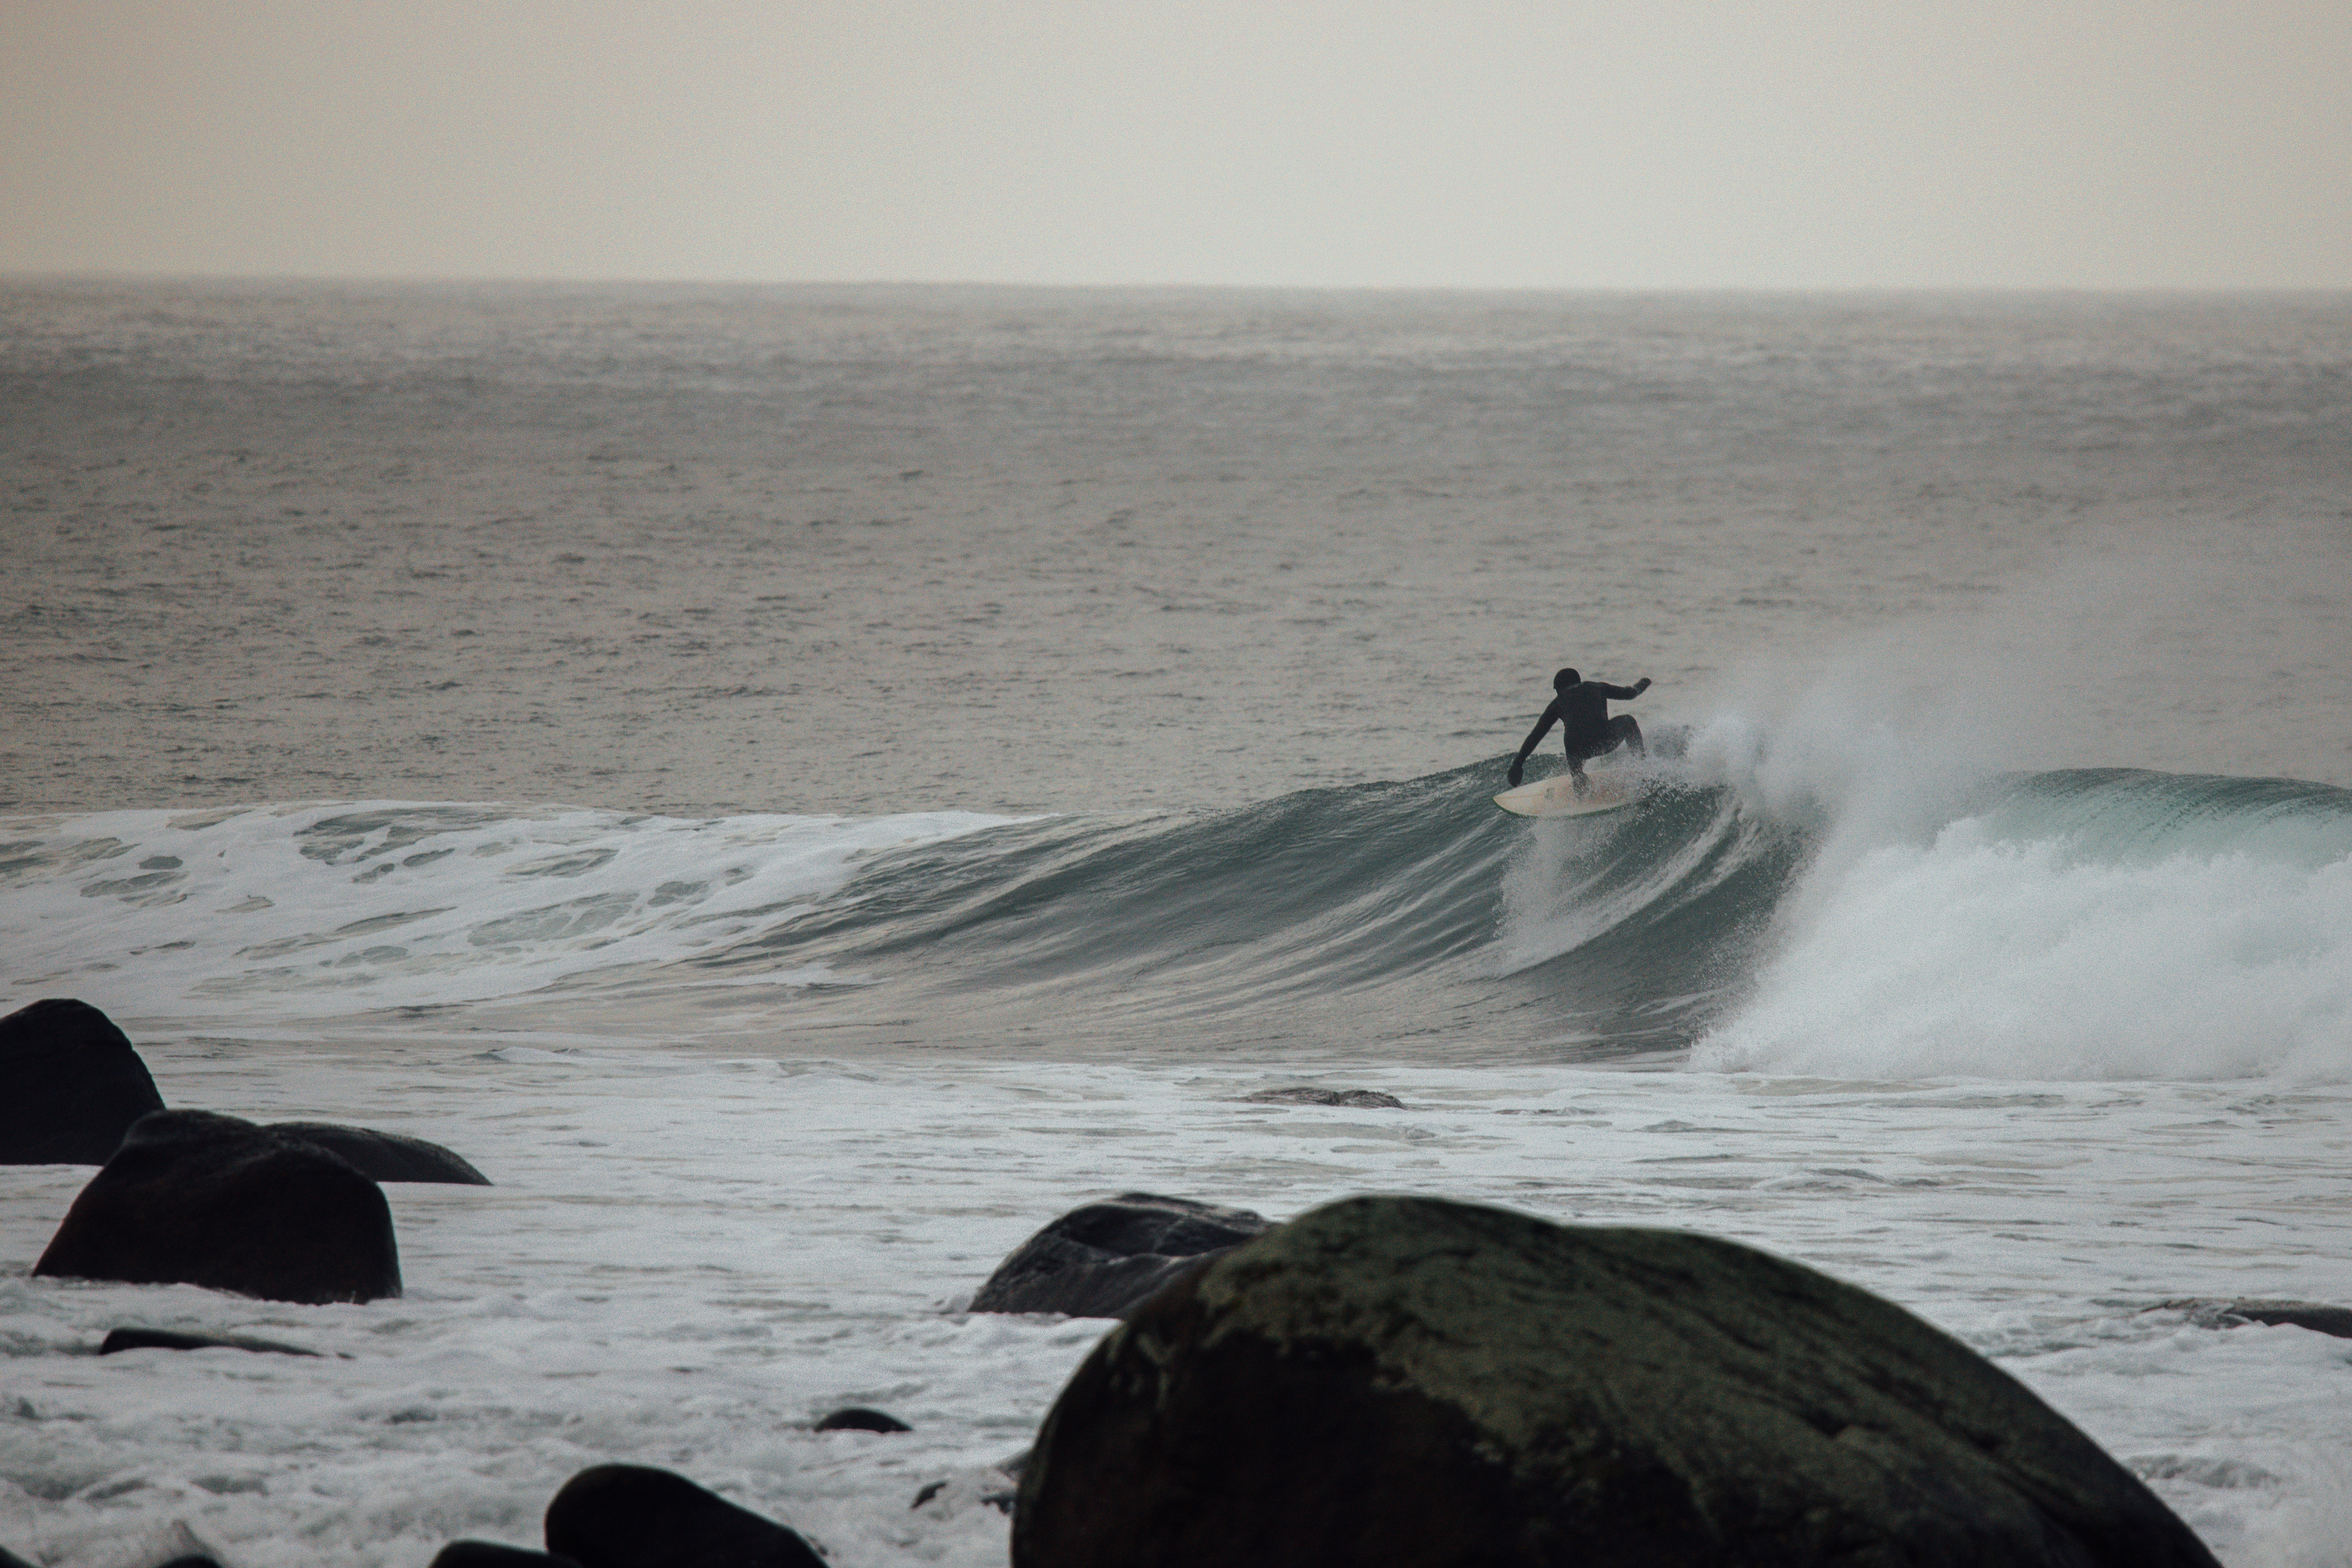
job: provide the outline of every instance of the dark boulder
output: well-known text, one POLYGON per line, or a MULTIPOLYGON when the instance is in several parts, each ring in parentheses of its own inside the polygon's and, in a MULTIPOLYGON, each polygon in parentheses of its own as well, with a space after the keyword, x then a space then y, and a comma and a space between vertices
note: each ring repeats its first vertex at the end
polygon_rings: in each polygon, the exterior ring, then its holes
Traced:
POLYGON ((463 1540, 448 1543, 433 1560, 430 1568, 581 1568, 572 1559, 537 1551, 471 1540, 463 1540))
POLYGON ((2236 1328, 2257 1323, 2274 1326, 2290 1325, 2336 1337, 2352 1338, 2352 1308, 2299 1300, 2247 1299, 2232 1300, 2192 1299, 2164 1302, 2158 1310, 2181 1310, 2201 1328, 2236 1328))
POLYGON ((801 1536, 781 1524, 732 1504, 682 1477, 662 1469, 626 1465, 604 1465, 585 1469, 571 1479, 550 1503, 544 1521, 547 1550, 588 1568, 824 1568, 824 1560, 801 1536))
POLYGON ((164 1105, 151 1075, 127 1037, 100 1010, 78 1000, 50 998, 37 1001, 0 1019, 0 1163, 105 1163, 132 1123, 164 1105))
POLYGON ((160 1349, 176 1351, 225 1348, 251 1352, 287 1354, 317 1358, 321 1352, 278 1342, 246 1336, 217 1336, 137 1327, 121 1327, 108 1332, 98 1352, 102 1356, 142 1349, 160 1349))
POLYGON ((1253 1103, 1313 1105, 1360 1109, 1404 1109, 1403 1101, 1384 1092, 1360 1089, 1345 1090, 1313 1087, 1296 1087, 1262 1090, 1244 1097, 1245 1101, 1253 1103))
POLYGON ((389 1208, 377 1184, 329 1151, 240 1120, 205 1111, 164 1110, 144 1117, 75 1200, 34 1274, 142 1283, 187 1283, 271 1300, 302 1302, 365 1301, 401 1293, 397 1252, 389 1208))
POLYGON ((1508 1212, 1427 1198, 1358 1198, 1321 1208, 1189 1274, 1111 1331, 1069 1382, 1045 1424, 1013 1515, 1014 1568, 1296 1565, 1676 1568, 2215 1568, 2214 1557, 2139 1481, 2021 1384, 1958 1342, 1871 1294, 1748 1247, 1685 1232, 1561 1226, 1508 1212))
POLYGON ((478 1170, 453 1152, 425 1140, 362 1128, 311 1122, 273 1123, 268 1131, 324 1147, 377 1182, 491 1185, 478 1170))
POLYGON ((831 1413, 815 1424, 814 1431, 854 1430, 888 1434, 912 1431, 911 1426, 883 1412, 863 1407, 849 1407, 831 1413))
MULTIPOLYGON (((150 1534, 149 1538, 110 1554, 110 1560, 124 1568, 221 1568, 212 1551, 180 1521, 165 1529, 150 1534)), ((0 1547, 0 1568, 38 1568, 35 1564, 0 1547)))
POLYGON ((150 1531, 109 1552, 106 1560, 119 1568, 221 1568, 221 1553, 197 1535, 184 1521, 174 1521, 163 1527, 150 1531))
POLYGON ((1123 1317, 1189 1268, 1266 1231, 1271 1223, 1254 1212, 1131 1192, 1110 1201, 1086 1205, 1058 1218, 1010 1254, 976 1294, 969 1310, 981 1312, 1057 1312, 1076 1317, 1123 1317))

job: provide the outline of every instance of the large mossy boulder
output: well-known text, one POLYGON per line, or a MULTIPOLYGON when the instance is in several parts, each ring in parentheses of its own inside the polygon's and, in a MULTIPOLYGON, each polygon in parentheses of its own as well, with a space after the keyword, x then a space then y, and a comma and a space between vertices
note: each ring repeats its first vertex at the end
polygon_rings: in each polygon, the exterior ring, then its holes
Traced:
POLYGON ((377 1183, 327 1149, 245 1121, 205 1111, 163 1110, 142 1118, 75 1200, 34 1273, 136 1283, 186 1283, 270 1300, 301 1302, 364 1301, 401 1294, 397 1251, 390 1209, 377 1183))
POLYGON ((970 1310, 981 1312, 1056 1312, 1077 1317, 1123 1317, 1186 1269, 1267 1230, 1271 1222, 1251 1211, 1131 1192, 1074 1210, 1051 1223, 1009 1256, 975 1295, 970 1310))
POLYGON ((544 1520, 547 1552, 588 1568, 826 1568, 823 1557, 800 1535, 784 1525, 735 1505, 679 1475, 655 1468, 614 1464, 596 1466, 574 1475, 551 1500, 544 1520))
POLYGON ((41 999, 0 1019, 0 1163, 104 1163, 137 1120, 164 1107, 151 1074, 126 1036, 99 1009, 77 999, 41 999))
POLYGON ((1058 1397, 1023 1481, 1012 1541, 1014 1568, 1159 1568, 1470 1567, 2030 1568, 2215 1568, 2208 1550, 2141 1483, 2022 1385, 1953 1339, 1870 1293, 1748 1247, 1685 1232, 1561 1226, 1505 1211, 1427 1198, 1358 1198, 1317 1210, 1179 1279, 1107 1336, 1058 1397))

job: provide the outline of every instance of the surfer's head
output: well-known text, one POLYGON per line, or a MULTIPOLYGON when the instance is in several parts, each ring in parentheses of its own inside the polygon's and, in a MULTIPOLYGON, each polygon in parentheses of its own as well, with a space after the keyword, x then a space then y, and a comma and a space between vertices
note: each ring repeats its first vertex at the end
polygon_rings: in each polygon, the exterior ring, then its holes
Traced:
POLYGON ((1553 685, 1556 692, 1562 692, 1580 683, 1580 676, 1578 670, 1572 668, 1559 669, 1553 679, 1553 685))

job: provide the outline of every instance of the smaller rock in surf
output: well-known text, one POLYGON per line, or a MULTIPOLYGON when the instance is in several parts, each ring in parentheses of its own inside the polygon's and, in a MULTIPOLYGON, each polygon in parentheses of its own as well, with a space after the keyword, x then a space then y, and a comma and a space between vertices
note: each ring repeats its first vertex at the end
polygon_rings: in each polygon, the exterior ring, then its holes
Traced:
POLYGON ((2300 1300, 2250 1299, 2189 1299, 2166 1301, 2151 1310, 2178 1310, 2186 1313, 2191 1321, 2201 1327, 2233 1328, 2255 1324, 2297 1327, 2335 1337, 2352 1339, 2352 1308, 2300 1300))
POLYGON ((213 1112, 163 1110, 135 1123, 119 1149, 78 1195, 33 1273, 134 1283, 185 1283, 269 1300, 310 1303, 373 1300, 402 1292, 390 1208, 377 1183, 324 1148, 213 1112))
POLYGON ((582 1568, 573 1560, 551 1553, 480 1541, 462 1540, 446 1544, 433 1560, 430 1568, 582 1568))
POLYGON ((1361 1089, 1343 1089, 1302 1086, 1262 1090, 1244 1097, 1247 1102, 1259 1103, 1311 1105, 1361 1109, 1406 1109, 1402 1100, 1383 1092, 1361 1089))
POLYGON ((259 1338, 234 1335, 211 1335, 157 1329, 126 1326, 110 1331, 99 1347, 101 1357, 141 1349, 180 1351, 223 1348, 250 1352, 287 1354, 302 1357, 320 1357, 322 1352, 290 1344, 259 1338))
POLYGON ((604 1465, 583 1470, 567 1481, 549 1505, 544 1521, 547 1550, 587 1568, 824 1568, 823 1558, 804 1539, 786 1526, 733 1504, 672 1471, 630 1465, 604 1465))
POLYGON ((104 1164, 134 1121, 165 1106, 148 1069, 125 1035, 99 1009, 77 999, 47 997, 0 1018, 0 1164, 58 1163, 104 1164))
POLYGON ((1132 1193, 1076 1209, 1051 1223, 1009 1255, 974 1296, 971 1311, 1012 1313, 1056 1312, 1075 1317, 1124 1317, 1184 1271, 1269 1229, 1272 1222, 1251 1211, 1145 1194, 1132 1193))
POLYGON ((1017 1504, 1017 1479, 999 1469, 963 1472, 954 1476, 929 1482, 919 1489, 909 1505, 912 1510, 929 1510, 943 1517, 951 1517, 971 1507, 983 1507, 1010 1515, 1017 1504))
POLYGON ((887 1434, 904 1433, 913 1430, 909 1425, 883 1412, 864 1407, 850 1407, 833 1412, 816 1423, 814 1429, 819 1431, 851 1430, 887 1434))
POLYGON ((269 1124, 269 1131, 308 1142, 331 1151, 377 1182, 491 1185, 489 1179, 465 1159, 444 1147, 422 1139, 363 1128, 313 1122, 300 1121, 269 1124))

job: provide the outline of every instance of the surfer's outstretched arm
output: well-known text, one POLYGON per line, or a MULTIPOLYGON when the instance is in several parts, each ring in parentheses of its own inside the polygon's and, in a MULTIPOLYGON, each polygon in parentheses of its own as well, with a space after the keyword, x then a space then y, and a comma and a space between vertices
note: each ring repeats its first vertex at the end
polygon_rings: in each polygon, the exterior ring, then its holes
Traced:
POLYGON ((1641 679, 1635 686, 1630 688, 1621 687, 1595 681, 1586 681, 1585 685, 1598 691, 1603 696, 1615 700, 1630 700, 1638 697, 1652 684, 1650 678, 1645 677, 1641 679))
POLYGON ((1559 702, 1556 700, 1549 705, 1521 746, 1508 771, 1507 778, 1510 784, 1516 786, 1521 782, 1524 763, 1554 723, 1562 721, 1559 702))

